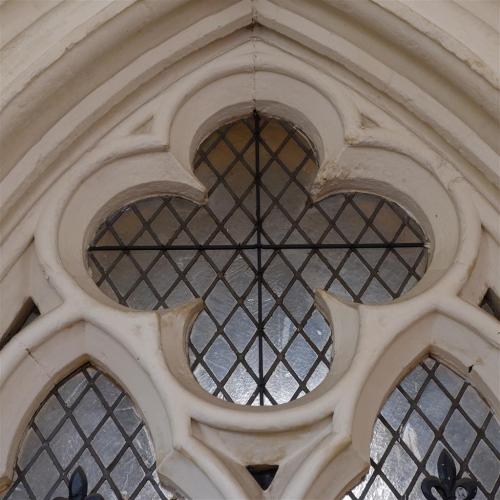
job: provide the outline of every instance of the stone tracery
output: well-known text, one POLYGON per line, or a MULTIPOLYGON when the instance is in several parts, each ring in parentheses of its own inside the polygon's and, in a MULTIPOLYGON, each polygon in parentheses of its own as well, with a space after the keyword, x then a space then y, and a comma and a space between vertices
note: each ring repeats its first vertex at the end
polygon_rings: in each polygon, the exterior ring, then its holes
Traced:
MULTIPOLYGON (((493 268, 500 241, 496 222, 494 133, 496 82, 487 60, 466 66, 476 48, 450 25, 431 29, 421 14, 403 6, 361 1, 362 7, 319 1, 317 9, 305 14, 303 2, 240 1, 226 5, 216 1, 193 16, 196 2, 179 2, 177 34, 168 24, 169 2, 115 3, 102 10, 90 2, 85 17, 67 15, 70 37, 81 54, 93 55, 93 37, 106 32, 104 20, 134 27, 137 50, 121 63, 121 69, 94 58, 94 73, 78 87, 61 80, 61 88, 74 89, 67 99, 58 99, 50 81, 85 60, 57 50, 70 40, 56 40, 43 58, 35 51, 26 63, 39 72, 38 80, 12 66, 4 113, 4 194, 2 300, 8 295, 8 309, 31 295, 43 315, 2 349, 1 407, 10 406, 3 420, 0 472, 3 482, 9 481, 20 435, 42 393, 83 356, 101 360, 102 366, 118 374, 117 357, 123 355, 130 370, 156 389, 161 403, 145 397, 139 402, 152 431, 160 473, 189 488, 193 498, 208 489, 221 497, 243 498, 261 495, 244 467, 253 463, 281 463, 268 495, 289 498, 335 496, 366 467, 371 423, 394 380, 428 350, 469 374, 494 407, 498 405, 496 320, 476 307, 488 286, 499 292, 498 277, 487 272, 493 268), (189 170, 196 143, 219 124, 255 107, 298 123, 319 147, 321 168, 314 191, 318 199, 338 189, 367 188, 406 203, 425 220, 436 252, 427 277, 400 303, 378 307, 344 305, 321 291, 316 299, 335 329, 343 356, 318 394, 272 413, 241 412, 209 400, 185 376, 187 365, 175 352, 182 352, 183 337, 200 304, 156 314, 127 312, 97 296, 83 266, 83 245, 104 212, 145 195, 174 193, 196 201, 204 201, 204 189, 189 170), (389 40, 394 50, 426 52, 437 76, 444 67, 452 74, 460 68, 460 78, 422 82, 401 63, 376 50, 388 36, 382 25, 389 18, 409 26, 402 41, 389 40), (371 54, 365 41, 355 38, 369 9, 378 23, 371 54), (16 140, 11 139, 26 115, 54 102, 51 112, 41 112, 16 140), (14 398, 16 380, 34 383, 21 401, 14 398), (462 92, 453 104, 441 96, 450 86, 462 92), (348 17, 347 29, 341 34, 327 28, 348 17), (159 409, 171 428, 164 430, 152 414, 159 409), (93 27, 85 33, 70 29, 83 19, 93 27), (110 347, 107 353, 89 344, 97 339, 110 347), (256 436, 274 429, 268 445, 256 436), (277 442, 284 444, 284 457, 274 455, 277 442), (150 40, 138 30, 150 22, 150 40), (367 396, 373 388, 369 378, 375 376, 380 387, 367 396), (331 479, 330 466, 345 471, 331 479), (297 429, 308 427, 309 441, 297 429), (27 277, 22 271, 28 262, 32 271, 27 277), (227 433, 222 444, 217 428, 227 433), (197 473, 197 486, 188 478, 197 473), (243 28, 255 20, 252 31, 243 28)), ((127 389, 138 385, 123 371, 119 378, 127 389)), ((34 20, 28 30, 51 21, 50 15, 34 20)), ((6 44, 9 54, 19 54, 25 47, 6 44)), ((449 6, 450 20, 459 15, 455 6, 449 6)), ((117 29, 117 40, 130 35, 117 29)))

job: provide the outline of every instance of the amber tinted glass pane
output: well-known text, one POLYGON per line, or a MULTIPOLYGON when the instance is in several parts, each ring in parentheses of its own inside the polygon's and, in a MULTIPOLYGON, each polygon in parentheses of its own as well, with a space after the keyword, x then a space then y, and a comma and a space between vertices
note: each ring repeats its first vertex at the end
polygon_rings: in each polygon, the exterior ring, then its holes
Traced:
POLYGON ((69 477, 78 466, 82 467, 88 480, 89 492, 99 492, 106 500, 131 499, 149 499, 154 500, 182 498, 159 484, 151 439, 139 413, 132 401, 109 377, 87 364, 55 386, 38 410, 29 425, 20 449, 15 470, 14 481, 3 499, 8 500, 50 500, 56 497, 67 497, 69 477))
MULTIPOLYGON (((455 461, 458 477, 471 477, 479 482, 476 499, 495 499, 500 493, 500 424, 491 409, 472 386, 456 373, 432 358, 427 358, 407 375, 389 397, 383 407, 374 426, 370 455, 370 469, 364 480, 345 496, 344 500, 361 499, 366 500, 407 498, 413 500, 426 500, 421 491, 421 484, 424 477, 438 476, 437 460, 442 449, 446 448, 455 461)), ((456 498, 462 498, 459 491, 456 498)))
POLYGON ((417 223, 396 204, 373 195, 361 193, 340 193, 313 205, 309 192, 318 170, 314 151, 303 135, 289 123, 271 118, 251 116, 225 126, 215 132, 202 143, 194 162, 194 172, 208 188, 208 204, 201 207, 179 198, 160 197, 139 201, 110 216, 98 231, 89 252, 89 264, 95 281, 105 293, 122 304, 139 309, 154 309, 178 305, 194 297, 203 297, 206 306, 193 326, 190 338, 190 361, 194 375, 206 390, 218 397, 241 404, 279 404, 295 399, 315 388, 326 377, 333 355, 331 329, 313 304, 314 289, 325 289, 345 299, 368 303, 380 303, 392 300, 412 288, 424 273, 427 263, 426 239, 417 223))

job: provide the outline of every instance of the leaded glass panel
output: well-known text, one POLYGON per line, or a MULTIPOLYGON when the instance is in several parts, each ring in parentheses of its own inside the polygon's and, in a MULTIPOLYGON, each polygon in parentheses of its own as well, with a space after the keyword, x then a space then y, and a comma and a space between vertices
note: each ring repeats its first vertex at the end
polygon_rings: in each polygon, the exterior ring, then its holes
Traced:
POLYGON ((389 397, 381 410, 374 427, 370 451, 370 469, 364 479, 345 496, 344 500, 363 500, 396 499, 425 500, 421 488, 422 479, 431 476, 438 476, 437 461, 443 447, 449 452, 455 463, 458 477, 470 477, 478 481, 477 500, 495 499, 500 496, 500 431, 499 422, 489 406, 469 383, 443 364, 429 357, 412 370, 400 383, 389 397))
POLYGON ((19 451, 12 485, 3 498, 5 500, 51 500, 55 497, 67 497, 69 479, 76 468, 81 465, 88 479, 89 493, 99 493, 107 500, 121 500, 125 498, 132 500, 172 500, 180 497, 159 484, 153 448, 148 431, 136 407, 125 392, 103 373, 89 365, 85 365, 55 386, 33 417, 28 427, 19 451))
POLYGON ((427 261, 426 237, 416 222, 396 204, 371 194, 357 192, 336 194, 314 204, 308 193, 318 170, 315 154, 309 142, 292 124, 255 114, 224 126, 208 137, 199 148, 194 163, 194 172, 208 188, 208 202, 203 207, 176 197, 157 197, 138 201, 111 215, 98 230, 89 250, 89 265, 94 279, 101 290, 121 304, 140 309, 153 309, 176 306, 195 297, 203 298, 205 305, 191 331, 189 357, 194 376, 207 391, 220 398, 242 404, 259 405, 284 403, 302 396, 316 387, 327 375, 333 356, 332 336, 328 324, 315 307, 313 297, 315 288, 326 289, 344 299, 368 303, 382 303, 395 299, 413 287, 425 272, 427 261))

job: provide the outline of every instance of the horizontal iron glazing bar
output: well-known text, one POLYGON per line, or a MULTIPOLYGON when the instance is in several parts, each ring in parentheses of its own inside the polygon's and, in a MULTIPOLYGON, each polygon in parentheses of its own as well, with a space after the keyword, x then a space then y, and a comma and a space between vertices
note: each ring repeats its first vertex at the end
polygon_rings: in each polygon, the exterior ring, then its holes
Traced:
POLYGON ((91 252, 98 251, 148 251, 203 250, 254 250, 258 249, 281 250, 308 249, 376 249, 399 248, 417 248, 426 247, 425 243, 420 242, 418 243, 368 243, 348 244, 344 243, 334 244, 266 244, 220 245, 208 244, 210 245, 113 245, 91 246, 87 250, 91 252))

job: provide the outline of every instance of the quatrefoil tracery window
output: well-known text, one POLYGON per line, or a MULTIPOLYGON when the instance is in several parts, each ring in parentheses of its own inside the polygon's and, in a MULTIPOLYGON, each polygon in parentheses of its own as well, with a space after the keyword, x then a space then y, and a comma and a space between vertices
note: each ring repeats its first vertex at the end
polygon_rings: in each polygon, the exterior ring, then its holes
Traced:
POLYGON ((333 356, 333 343, 329 326, 314 305, 313 293, 316 288, 326 289, 344 299, 370 303, 382 303, 395 299, 413 287, 425 271, 427 260, 424 235, 417 223, 397 204, 376 196, 359 192, 336 194, 314 204, 308 194, 318 170, 314 150, 306 138, 290 123, 255 114, 222 127, 207 138, 199 148, 194 163, 194 174, 208 187, 208 204, 201 206, 176 197, 155 197, 135 202, 108 217, 98 230, 88 252, 89 264, 94 279, 101 290, 118 302, 141 310, 175 306, 195 297, 203 297, 205 306, 190 332, 189 354, 192 370, 202 387, 219 398, 246 405, 267 405, 284 403, 302 396, 316 387, 327 375, 333 356))

